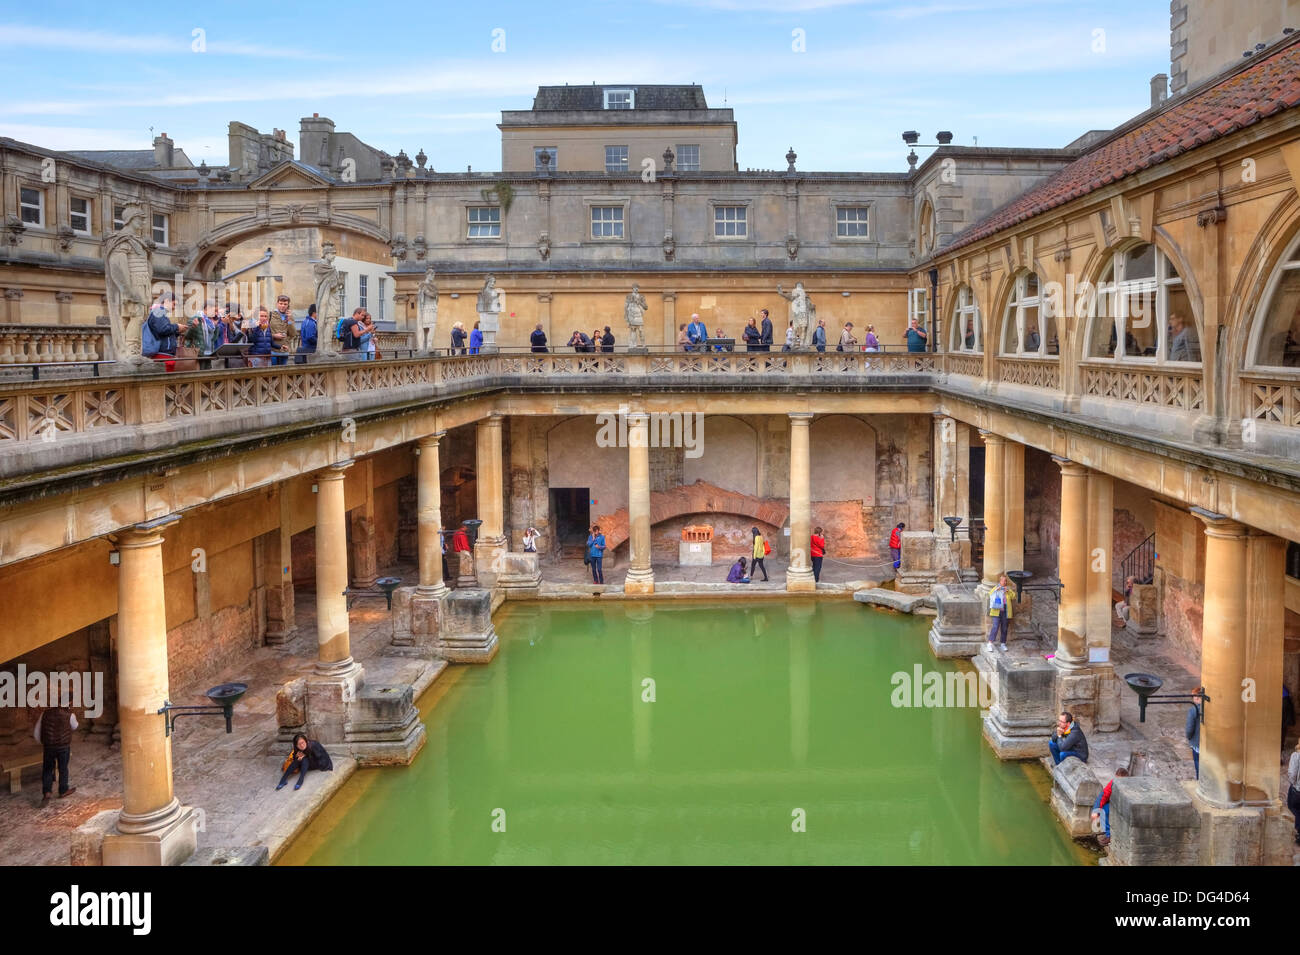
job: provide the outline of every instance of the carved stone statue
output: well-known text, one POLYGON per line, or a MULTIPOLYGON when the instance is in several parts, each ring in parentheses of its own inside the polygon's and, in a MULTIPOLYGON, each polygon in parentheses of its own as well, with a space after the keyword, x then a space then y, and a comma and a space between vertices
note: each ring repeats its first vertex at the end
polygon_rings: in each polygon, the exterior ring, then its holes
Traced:
POLYGON ((496 352, 495 336, 499 328, 499 315, 503 308, 502 293, 495 283, 495 276, 488 275, 478 297, 477 308, 479 327, 483 337, 482 353, 496 352))
POLYGON ((647 307, 647 302, 645 298, 639 291, 638 285, 634 283, 632 290, 625 298, 625 318, 629 331, 629 347, 638 348, 644 347, 643 329, 644 317, 647 307))
POLYGON ((417 315, 422 334, 423 350, 432 351, 436 346, 436 326, 439 297, 433 265, 429 265, 417 291, 417 315))
POLYGON ((315 280, 319 350, 330 355, 341 352, 341 344, 334 333, 341 315, 343 282, 341 273, 334 266, 335 248, 332 242, 326 241, 322 247, 322 260, 313 264, 313 272, 315 280))
POLYGON ((151 362, 142 357, 141 332, 150 308, 151 266, 148 251, 141 236, 144 214, 143 206, 132 203, 124 208, 122 229, 104 238, 103 253, 111 334, 117 361, 137 364, 151 362))
POLYGON ((795 287, 790 293, 786 293, 781 285, 777 286, 778 294, 790 302, 789 311, 789 317, 793 324, 795 335, 795 348, 805 347, 808 330, 811 324, 813 309, 812 303, 801 282, 797 282, 795 287))

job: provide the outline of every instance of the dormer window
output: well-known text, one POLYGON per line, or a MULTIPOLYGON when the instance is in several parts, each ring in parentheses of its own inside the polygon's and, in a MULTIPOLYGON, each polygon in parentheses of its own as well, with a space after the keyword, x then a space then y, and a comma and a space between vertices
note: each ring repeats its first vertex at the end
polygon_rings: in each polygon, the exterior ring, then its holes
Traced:
POLYGON ((604 94, 605 109, 634 109, 634 89, 605 89, 604 94))

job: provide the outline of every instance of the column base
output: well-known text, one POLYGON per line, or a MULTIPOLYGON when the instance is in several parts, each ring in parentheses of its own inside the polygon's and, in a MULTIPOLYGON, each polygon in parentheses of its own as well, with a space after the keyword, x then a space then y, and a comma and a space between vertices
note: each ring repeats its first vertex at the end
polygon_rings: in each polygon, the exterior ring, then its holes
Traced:
POLYGON ((536 596, 540 593, 541 574, 538 553, 507 552, 502 555, 501 572, 496 582, 497 587, 509 597, 519 598, 536 596))
MULTIPOLYGON (((115 830, 104 834, 102 846, 102 863, 106 866, 166 866, 181 864, 194 853, 197 847, 196 819, 192 808, 180 805, 174 798, 172 804, 160 812, 164 821, 142 831, 123 831, 123 817, 119 816, 115 830)), ((139 819, 126 821, 127 829, 134 830, 139 823, 139 819)))
POLYGON ((484 589, 455 591, 446 599, 440 629, 432 643, 438 656, 450 662, 467 663, 486 663, 493 659, 500 647, 491 617, 492 593, 484 589))
POLYGON ((1053 666, 1036 653, 1026 656, 998 651, 996 657, 989 659, 983 654, 976 658, 976 668, 988 674, 993 689, 995 701, 983 721, 983 736, 1000 759, 1017 759, 1038 758, 1049 754, 1047 743, 1056 721, 1055 696, 1057 672, 1053 666))
POLYGON ((787 570, 787 579, 786 588, 787 592, 816 592, 816 582, 812 570, 808 569, 793 569, 787 570))
POLYGON ((393 635, 390 649, 431 649, 434 636, 439 632, 447 598, 453 592, 444 586, 425 589, 418 587, 402 587, 393 592, 393 635))
POLYGON ((984 602, 975 596, 974 588, 969 586, 939 584, 934 589, 937 614, 928 636, 928 642, 933 656, 941 659, 963 657, 969 658, 979 653, 986 639, 987 618, 984 614, 984 602))
POLYGON ((648 569, 644 570, 634 569, 627 573, 624 584, 624 594, 629 595, 636 595, 643 596, 652 595, 655 591, 655 580, 653 571, 648 569))
POLYGON ((505 568, 505 556, 508 551, 508 540, 504 537, 481 537, 475 543, 473 551, 475 574, 481 587, 489 589, 495 586, 498 578, 505 568))

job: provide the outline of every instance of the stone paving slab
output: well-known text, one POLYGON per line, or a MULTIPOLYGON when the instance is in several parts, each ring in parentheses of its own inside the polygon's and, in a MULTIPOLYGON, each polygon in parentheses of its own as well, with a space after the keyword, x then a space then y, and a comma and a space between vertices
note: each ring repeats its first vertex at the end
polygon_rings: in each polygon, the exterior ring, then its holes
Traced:
POLYGON ((923 607, 934 608, 935 601, 933 596, 907 594, 891 590, 876 588, 860 589, 853 593, 854 600, 871 606, 881 607, 903 613, 910 614, 923 607))

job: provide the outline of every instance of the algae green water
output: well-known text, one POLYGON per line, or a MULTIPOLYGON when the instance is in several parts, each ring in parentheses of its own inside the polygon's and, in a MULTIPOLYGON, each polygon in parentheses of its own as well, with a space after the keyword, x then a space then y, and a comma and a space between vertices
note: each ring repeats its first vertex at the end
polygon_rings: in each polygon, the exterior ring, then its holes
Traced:
POLYGON ((452 667, 422 699, 429 742, 410 768, 358 771, 281 860, 290 864, 725 864, 729 863, 1004 864, 1087 864, 1093 857, 1068 840, 1046 803, 1050 779, 1036 764, 1000 763, 981 741, 978 709, 894 707, 892 674, 958 668, 932 659, 924 643, 929 621, 876 612, 854 603, 817 601, 705 603, 672 600, 651 603, 509 604, 495 617, 502 649, 490 665, 452 667))

